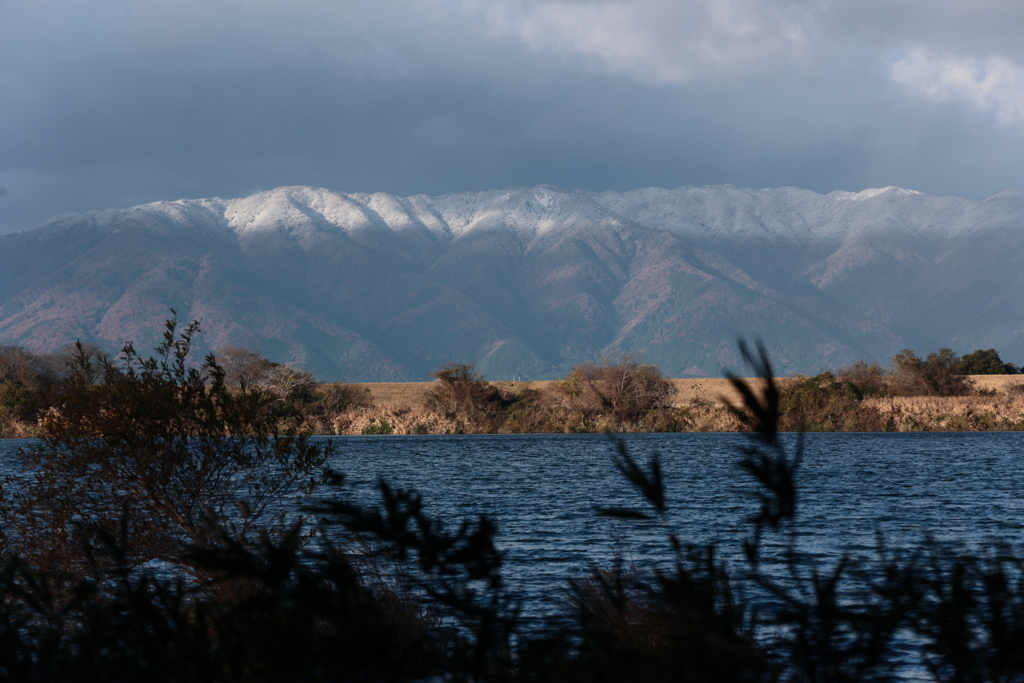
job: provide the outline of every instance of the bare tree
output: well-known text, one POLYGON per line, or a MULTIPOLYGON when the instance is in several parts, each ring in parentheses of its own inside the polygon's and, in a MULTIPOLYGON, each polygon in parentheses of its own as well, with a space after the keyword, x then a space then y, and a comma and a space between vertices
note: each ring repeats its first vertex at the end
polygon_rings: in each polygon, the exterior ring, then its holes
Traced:
POLYGON ((577 364, 562 384, 563 391, 575 403, 574 407, 599 414, 609 414, 620 424, 631 424, 655 408, 671 406, 676 393, 675 385, 669 379, 662 377, 660 370, 654 365, 640 363, 627 353, 609 358, 602 358, 596 363, 585 363, 577 364))
POLYGON ((877 362, 867 363, 861 360, 840 369, 835 373, 836 378, 843 382, 847 382, 856 394, 861 398, 871 396, 885 395, 890 392, 885 371, 877 362))
POLYGON ((904 349, 891 359, 891 380, 894 392, 901 395, 952 396, 969 394, 973 386, 970 379, 960 373, 959 364, 959 356, 949 348, 942 348, 935 352, 929 353, 925 359, 921 359, 911 349, 904 349))
POLYGON ((37 356, 23 347, 10 345, 0 345, 0 382, 7 382, 23 384, 30 384, 36 381, 39 368, 39 360, 37 356))
POLYGON ((219 349, 215 353, 218 363, 224 371, 224 383, 231 388, 240 388, 251 387, 257 384, 260 379, 272 366, 271 360, 257 350, 234 346, 219 349))
POLYGON ((318 381, 310 372, 298 370, 285 365, 272 364, 261 372, 252 387, 277 400, 286 400, 290 398, 297 398, 303 400, 311 400, 318 381))

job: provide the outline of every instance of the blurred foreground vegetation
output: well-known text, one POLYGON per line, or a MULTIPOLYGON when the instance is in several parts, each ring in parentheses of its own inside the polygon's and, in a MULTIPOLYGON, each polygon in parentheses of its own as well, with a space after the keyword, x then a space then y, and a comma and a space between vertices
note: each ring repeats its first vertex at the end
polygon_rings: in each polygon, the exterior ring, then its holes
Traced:
MULTIPOLYGON (((0 679, 23 681, 855 681, 892 680, 913 671, 936 681, 1024 681, 1024 560, 1010 544, 980 549, 969 557, 928 542, 909 552, 887 550, 882 539, 874 562, 817 557, 800 548, 799 481, 802 450, 779 441, 784 399, 765 353, 740 347, 760 381, 733 380, 744 401, 729 410, 752 434, 738 459, 737 477, 752 477, 759 486, 760 510, 748 523, 745 559, 728 566, 712 546, 692 546, 674 525, 657 454, 642 459, 615 441, 615 465, 637 491, 637 507, 598 510, 603 516, 661 521, 672 563, 659 569, 617 562, 566 585, 561 627, 540 629, 521 616, 518 598, 504 582, 497 529, 490 519, 442 520, 429 516, 417 492, 392 488, 382 479, 378 507, 362 508, 345 501, 342 475, 321 470, 329 453, 297 431, 280 431, 271 396, 250 386, 229 387, 226 370, 212 356, 195 368, 188 361, 194 325, 179 333, 173 320, 155 357, 143 358, 128 345, 116 364, 79 349, 63 383, 63 399, 41 423, 43 440, 20 452, 24 472, 4 478, 0 499, 3 528, 0 568, 0 679), (321 486, 336 487, 326 503, 294 511, 294 496, 321 486), (765 539, 783 542, 782 558, 764 557, 765 539)), ((502 401, 465 367, 448 366, 432 400, 447 406, 502 401)), ((584 367, 577 377, 579 396, 601 391, 607 376, 584 367)))

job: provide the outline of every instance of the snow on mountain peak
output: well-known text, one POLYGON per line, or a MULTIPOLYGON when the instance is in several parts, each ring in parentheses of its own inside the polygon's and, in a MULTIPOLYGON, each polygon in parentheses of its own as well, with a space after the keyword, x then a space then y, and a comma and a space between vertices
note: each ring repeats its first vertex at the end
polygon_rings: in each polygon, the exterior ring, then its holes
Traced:
MULTIPOLYGON (((948 236, 966 233, 992 221, 1006 219, 1008 203, 1017 201, 1021 194, 1005 190, 984 203, 955 197, 937 197, 893 186, 853 192, 836 191, 825 195, 794 187, 750 189, 727 185, 682 187, 675 189, 647 188, 623 192, 590 193, 541 185, 508 187, 436 196, 398 197, 384 193, 343 193, 307 186, 282 187, 235 199, 208 199, 161 202, 138 207, 81 214, 99 226, 116 223, 129 216, 162 216, 157 224, 188 224, 250 236, 275 233, 299 241, 325 234, 343 234, 361 243, 381 245, 373 235, 416 235, 435 244, 446 244, 475 232, 497 230, 512 233, 524 247, 557 231, 637 224, 668 231, 699 244, 752 241, 799 246, 819 242, 835 243, 855 234, 872 233, 948 236)), ((74 220, 74 214, 56 216, 45 224, 51 231, 74 220)))
POLYGON ((924 193, 895 186, 888 186, 883 188, 871 188, 858 192, 851 192, 839 191, 831 193, 829 196, 834 196, 841 201, 861 201, 873 198, 887 193, 891 193, 899 197, 904 197, 918 195, 924 196, 924 193))

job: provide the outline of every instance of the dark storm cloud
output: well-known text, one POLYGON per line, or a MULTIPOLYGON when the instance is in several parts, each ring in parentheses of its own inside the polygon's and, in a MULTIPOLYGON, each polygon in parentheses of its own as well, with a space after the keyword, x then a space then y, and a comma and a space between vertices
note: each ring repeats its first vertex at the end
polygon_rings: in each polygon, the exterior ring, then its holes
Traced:
POLYGON ((1009 185, 1024 185, 1024 57, 1017 37, 1024 20, 1019 3, 983 2, 971 13, 955 1, 819 2, 745 0, 520 2, 456 0, 327 3, 316 0, 134 2, 57 0, 37 3, 0 3, 0 182, 11 194, 0 205, 0 231, 20 230, 59 211, 126 206, 162 199, 241 195, 286 184, 311 184, 338 190, 433 194, 511 184, 545 183, 591 190, 720 183, 759 187, 797 185, 823 191, 891 185, 980 198, 1009 185))

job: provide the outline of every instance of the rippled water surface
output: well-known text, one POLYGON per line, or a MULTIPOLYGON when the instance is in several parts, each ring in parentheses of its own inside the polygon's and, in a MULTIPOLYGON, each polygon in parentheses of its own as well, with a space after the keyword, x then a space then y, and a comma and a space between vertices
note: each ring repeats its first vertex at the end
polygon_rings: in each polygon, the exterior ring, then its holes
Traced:
MULTIPOLYGON (((664 533, 659 524, 600 518, 594 507, 626 507, 643 504, 613 466, 613 443, 600 435, 504 435, 500 436, 337 437, 330 439, 336 449, 331 466, 346 474, 345 495, 367 504, 377 502, 376 481, 381 475, 394 485, 419 489, 430 512, 455 525, 459 519, 485 514, 497 519, 500 546, 507 554, 506 575, 528 596, 528 609, 543 609, 560 598, 565 579, 583 574, 591 564, 606 564, 618 553, 642 566, 668 557, 664 533)), ((973 545, 998 539, 1020 542, 1024 521, 1024 433, 913 433, 909 434, 814 434, 806 436, 806 451, 799 475, 800 548, 806 556, 827 560, 843 554, 872 555, 879 530, 890 545, 914 545, 926 536, 973 545)), ((656 451, 661 453, 672 520, 684 541, 720 543, 724 554, 738 561, 741 540, 751 531, 745 518, 757 510, 752 481, 738 469, 739 450, 750 438, 737 434, 654 434, 624 436, 624 443, 641 461, 656 451)), ((0 459, 10 469, 14 450, 24 442, 0 441, 0 459)))
MULTIPOLYGON (((334 467, 347 475, 349 495, 364 503, 374 502, 378 475, 395 485, 421 490, 429 510, 454 524, 460 518, 485 514, 497 519, 500 545, 507 553, 507 575, 528 594, 535 608, 558 598, 565 579, 585 572, 590 564, 607 564, 618 552, 641 565, 668 557, 664 531, 658 524, 600 518, 593 508, 642 506, 640 499, 613 466, 614 444, 600 435, 511 435, 505 436, 335 437, 334 467)), ((915 545, 926 537, 972 545, 999 539, 1019 542, 1024 524, 1024 433, 912 433, 908 434, 809 434, 798 479, 800 531, 799 546, 805 556, 826 560, 845 554, 873 556, 879 530, 890 546, 915 545)), ((699 543, 718 541, 725 555, 739 561, 741 542, 751 531, 746 518, 758 509, 752 481, 738 468, 739 448, 751 440, 742 434, 654 434, 626 436, 625 444, 641 461, 656 451, 661 454, 672 520, 683 539, 699 543)))

